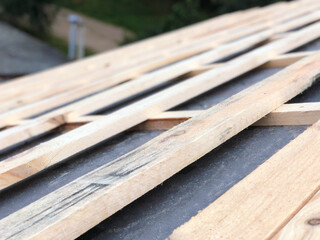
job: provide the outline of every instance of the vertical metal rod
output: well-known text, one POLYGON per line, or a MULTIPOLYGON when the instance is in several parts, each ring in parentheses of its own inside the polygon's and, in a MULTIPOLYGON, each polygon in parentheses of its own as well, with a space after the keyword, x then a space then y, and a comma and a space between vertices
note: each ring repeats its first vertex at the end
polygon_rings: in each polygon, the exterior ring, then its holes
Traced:
POLYGON ((84 25, 82 20, 81 23, 80 22, 78 31, 77 46, 77 58, 80 59, 84 57, 85 53, 84 49, 85 39, 85 30, 84 25))
POLYGON ((79 18, 75 15, 70 15, 69 18, 70 25, 69 40, 69 45, 68 56, 70 60, 74 60, 76 56, 76 48, 77 30, 77 18, 79 18))

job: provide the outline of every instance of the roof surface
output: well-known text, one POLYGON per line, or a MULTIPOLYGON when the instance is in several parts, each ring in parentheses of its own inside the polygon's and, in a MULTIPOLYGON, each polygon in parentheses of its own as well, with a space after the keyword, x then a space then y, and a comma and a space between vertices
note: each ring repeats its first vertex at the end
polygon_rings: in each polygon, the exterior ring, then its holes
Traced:
POLYGON ((0 22, 0 57, 1 55, 0 64, 0 75, 12 75, 14 76, 28 74, 51 68, 66 62, 66 58, 62 54, 50 47, 44 43, 32 37, 21 31, 16 29, 9 25, 3 22, 0 22))

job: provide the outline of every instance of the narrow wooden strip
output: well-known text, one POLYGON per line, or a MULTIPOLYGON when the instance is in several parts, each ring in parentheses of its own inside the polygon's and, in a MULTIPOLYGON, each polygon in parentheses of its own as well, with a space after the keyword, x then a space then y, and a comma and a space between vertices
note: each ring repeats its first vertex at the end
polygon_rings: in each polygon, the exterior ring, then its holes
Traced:
POLYGON ((181 76, 183 78, 187 78, 191 77, 196 76, 214 68, 221 67, 223 63, 221 64, 214 64, 204 65, 198 66, 193 69, 189 72, 181 76))
POLYGON ((295 125, 311 125, 320 119, 320 105, 319 101, 314 103, 288 104, 283 105, 260 120, 253 125, 257 126, 272 126, 295 125))
POLYGON ((293 240, 308 239, 310 240, 313 239, 315 240, 320 239, 319 220, 320 222, 320 191, 318 191, 306 205, 291 219, 289 223, 285 225, 283 229, 272 239, 275 240, 284 240, 289 239, 293 240))
MULTIPOLYGON (((261 65, 276 55, 287 51, 311 40, 320 35, 320 22, 306 28, 294 34, 287 39, 280 40, 255 50, 234 60, 218 69, 214 69, 198 76, 187 80, 183 82, 121 109, 109 115, 107 120, 99 120, 92 122, 35 147, 16 156, 0 162, 0 179, 2 188, 15 182, 8 181, 6 176, 13 175, 22 179, 27 177, 29 172, 34 172, 39 171, 83 150, 92 146, 106 139, 132 127, 158 114, 207 91, 212 88, 229 81, 239 75, 251 70, 256 67, 261 65), (23 171, 24 167, 29 171, 23 171)), ((309 63, 305 68, 309 69, 310 74, 318 71, 315 64, 319 64, 319 54, 307 59, 309 63)), ((296 81, 299 81, 298 77, 303 71, 297 72, 296 81)), ((0 145, 6 145, 6 142, 1 139, 0 145)))
POLYGON ((290 35, 291 33, 292 32, 288 32, 284 33, 281 33, 274 36, 267 40, 269 42, 275 41, 286 37, 290 35))
MULTIPOLYGON (((292 125, 296 126, 303 125, 312 125, 320 119, 320 102, 316 102, 312 103, 305 103, 289 104, 285 104, 270 113, 252 125, 255 126, 287 126, 292 125)), ((182 123, 199 114, 205 110, 190 110, 188 111, 170 111, 164 112, 154 117, 150 118, 146 121, 133 128, 140 130, 167 130, 172 128, 177 125, 182 123)), ((67 125, 71 125, 80 126, 96 120, 106 118, 106 115, 90 115, 88 116, 82 116, 65 120, 67 125)))
MULTIPOLYGON (((320 119, 320 102, 313 103, 307 103, 289 104, 285 104, 270 113, 255 123, 254 122, 253 126, 287 126, 312 125, 320 119)), ((151 118, 147 121, 137 126, 137 129, 144 130, 148 130, 159 129, 164 130, 169 129, 199 114, 203 111, 196 110, 194 111, 179 111, 165 112, 157 116, 151 118)))
POLYGON ((278 56, 271 60, 267 63, 261 66, 263 68, 272 68, 281 67, 285 67, 294 63, 305 57, 309 56, 315 53, 315 51, 309 51, 305 52, 300 52, 290 53, 278 56))
MULTIPOLYGON (((168 239, 172 240, 223 239, 269 239, 276 234, 279 229, 299 211, 304 204, 320 189, 320 176, 318 173, 320 169, 319 159, 320 153, 320 121, 319 121, 311 127, 268 160, 252 173, 236 185, 184 225, 174 231, 168 239)), ((284 239, 296 239, 288 237, 284 239)))
MULTIPOLYGON (((245 128, 302 91, 308 87, 320 73, 317 66, 320 62, 320 53, 302 61, 247 89, 180 125, 168 131, 133 151, 93 171, 5 218, 0 221, 0 233, 1 239, 19 239, 38 238, 55 239, 59 238, 68 239, 75 238, 156 186, 186 166, 210 151, 245 128)), ((315 149, 319 151, 318 146, 320 142, 319 131, 320 126, 315 125, 312 129, 312 140, 316 134, 315 149)), ((305 175, 318 180, 319 176, 312 174, 305 175)), ((240 191, 247 197, 249 191, 240 191)), ((6 174, 8 176, 20 177, 14 174, 6 174)), ((303 165, 296 169, 304 170, 303 165)), ((206 235, 203 239, 207 239, 211 235, 206 235)), ((303 159, 303 163, 310 162, 303 159)), ((36 164, 29 164, 31 168, 36 164)), ((288 166, 284 169, 288 171, 288 166)), ((234 206, 234 202, 229 206, 234 206)))
MULTIPOLYGON (((26 121, 25 125, 23 120, 20 125, 19 128, 19 133, 22 138, 26 139, 30 139, 34 137, 39 136, 45 132, 49 132, 65 124, 66 123, 64 115, 62 114, 63 115, 58 115, 54 117, 46 119, 42 119, 38 122, 26 121)), ((14 131, 15 131, 15 128, 12 128, 13 131, 3 131, 2 135, 6 140, 7 142, 12 143, 16 142, 14 131)), ((15 145, 14 144, 12 144, 7 147, 11 147, 15 145)))

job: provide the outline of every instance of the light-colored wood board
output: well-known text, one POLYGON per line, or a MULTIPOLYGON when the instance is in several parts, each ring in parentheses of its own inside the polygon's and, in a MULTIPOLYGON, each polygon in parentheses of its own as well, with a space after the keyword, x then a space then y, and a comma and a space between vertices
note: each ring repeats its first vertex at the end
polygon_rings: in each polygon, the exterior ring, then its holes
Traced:
POLYGON ((270 68, 285 67, 292 64, 297 61, 303 58, 311 55, 315 53, 315 51, 308 51, 304 52, 298 52, 290 53, 278 56, 271 60, 267 63, 261 66, 263 68, 270 68))
POLYGON ((284 240, 288 239, 295 240, 303 240, 301 239, 315 240, 320 239, 319 225, 320 223, 320 190, 312 198, 284 227, 280 232, 276 234, 277 235, 271 239, 276 240, 284 240))
POLYGON ((320 119, 320 102, 315 102, 313 103, 305 103, 289 104, 285 104, 269 114, 265 117, 258 121, 253 125, 257 126, 271 126, 300 125, 311 125, 320 119))
POLYGON ((168 239, 172 240, 223 239, 269 239, 275 235, 310 199, 319 190, 320 184, 320 176, 318 173, 320 169, 319 159, 320 153, 320 121, 319 121, 278 152, 248 176, 233 187, 214 202, 200 212, 189 221, 174 231, 168 239))
MULTIPOLYGON (((286 104, 273 111, 252 125, 255 126, 303 126, 312 125, 320 119, 320 102, 315 102, 313 103, 308 103, 286 104)), ((193 111, 177 111, 165 112, 157 116, 153 117, 149 119, 145 122, 137 126, 137 129, 142 130, 164 130, 169 129, 199 114, 203 111, 201 110, 195 110, 193 111)), ((81 119, 81 116, 78 123, 84 123, 88 118, 81 119)), ((77 123, 76 119, 73 123, 77 123)))
MULTIPOLYGON (((285 104, 270 113, 264 117, 252 125, 254 126, 303 126, 312 125, 320 119, 320 102, 312 102, 309 103, 285 104)), ((135 130, 166 130, 170 129, 175 126, 203 112, 205 110, 190 110, 186 111, 167 111, 160 114, 154 117, 149 118, 147 121, 140 124, 133 128, 135 130)), ((81 116, 68 119, 65 119, 66 127, 70 130, 91 122, 97 120, 102 119, 107 117, 104 115, 88 115, 86 116, 81 116)), ((17 121, 16 125, 27 123, 30 122, 23 120, 22 123, 18 122, 17 121)))
MULTIPOLYGON (((54 239, 58 238, 69 239, 75 238, 156 186, 171 176, 244 129, 257 120, 293 97, 308 87, 314 81, 320 70, 316 67, 320 62, 320 53, 302 61, 247 89, 180 125, 164 133, 133 151, 93 171, 5 218, 0 221, 0 233, 1 239, 19 238, 38 238, 54 239)), ((316 147, 320 142, 319 127, 317 124, 306 137, 313 139, 315 135, 319 138, 314 142, 316 147)), ((307 174, 312 179, 320 179, 320 177, 307 174)), ((304 160, 295 162, 295 164, 307 162, 304 160)), ((315 148, 318 152, 320 148, 315 148)), ((229 206, 234 206, 235 202, 229 206)))

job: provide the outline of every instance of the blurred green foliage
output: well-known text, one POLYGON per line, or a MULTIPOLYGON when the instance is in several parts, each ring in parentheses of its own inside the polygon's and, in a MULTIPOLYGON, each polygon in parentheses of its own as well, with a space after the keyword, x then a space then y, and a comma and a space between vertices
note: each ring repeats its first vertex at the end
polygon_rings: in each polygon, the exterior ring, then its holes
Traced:
POLYGON ((210 18, 226 13, 237 11, 258 6, 263 6, 277 2, 280 0, 177 0, 172 6, 171 10, 166 17, 164 21, 159 24, 151 26, 153 28, 146 28, 139 32, 137 32, 135 38, 129 39, 129 41, 133 41, 141 39, 169 31, 188 25, 210 18))
POLYGON ((128 29, 134 32, 135 36, 128 39, 124 42, 126 43, 142 39, 169 31, 212 17, 222 14, 257 6, 262 6, 280 1, 278 0, 134 0, 71 0, 67 1, 63 0, 57 0, 57 4, 109 23, 112 23, 128 29))
POLYGON ((31 28, 28 30, 32 30, 40 32, 45 32, 47 28, 54 16, 54 11, 47 11, 45 9, 48 5, 54 3, 56 0, 1 0, 0 3, 1 11, 0 15, 1 19, 5 20, 16 26, 21 26, 21 25, 25 28, 31 28))
POLYGON ((1 0, 0 5, 3 10, 0 16, 12 23, 17 23, 17 19, 22 16, 26 16, 30 23, 33 31, 44 33, 53 18, 48 12, 52 13, 54 11, 46 11, 46 6, 50 4, 60 7, 65 7, 82 13, 105 22, 118 25, 133 31, 135 35, 126 41, 126 43, 142 39, 185 26, 196 22, 222 14, 257 6, 263 6, 280 0, 1 0))
POLYGON ((56 0, 56 4, 63 7, 68 8, 100 20, 109 23, 121 26, 134 32, 135 33, 142 32, 146 29, 151 28, 155 25, 162 24, 165 20, 174 2, 173 0, 67 0, 56 0))

